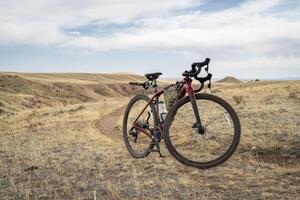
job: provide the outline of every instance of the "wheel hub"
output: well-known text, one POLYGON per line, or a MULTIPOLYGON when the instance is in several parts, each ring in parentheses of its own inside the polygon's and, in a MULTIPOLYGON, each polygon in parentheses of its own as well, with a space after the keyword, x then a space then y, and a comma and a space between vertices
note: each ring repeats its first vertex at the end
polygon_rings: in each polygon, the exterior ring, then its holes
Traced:
POLYGON ((205 128, 203 126, 199 125, 196 123, 195 123, 192 128, 197 129, 197 133, 201 135, 205 134, 205 128))

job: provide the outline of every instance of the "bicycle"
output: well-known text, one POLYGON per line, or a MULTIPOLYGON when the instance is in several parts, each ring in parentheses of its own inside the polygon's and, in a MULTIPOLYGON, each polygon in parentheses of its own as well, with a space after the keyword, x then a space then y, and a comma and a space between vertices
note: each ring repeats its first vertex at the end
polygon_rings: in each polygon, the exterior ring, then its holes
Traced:
POLYGON ((145 75, 148 80, 143 83, 131 82, 128 84, 136 86, 141 86, 146 90, 150 88, 154 88, 154 93, 151 98, 144 94, 139 94, 133 97, 129 102, 125 111, 123 122, 123 138, 127 149, 132 156, 136 158, 143 158, 147 156, 152 152, 158 152, 161 157, 160 144, 162 139, 171 155, 182 164, 203 169, 214 167, 224 162, 231 157, 238 146, 241 134, 241 128, 238 116, 232 106, 220 97, 207 93, 198 93, 203 89, 205 82, 209 81, 208 88, 211 89, 211 82, 212 74, 208 72, 209 68, 210 59, 206 58, 204 62, 199 62, 191 64, 191 70, 183 72, 183 80, 178 81, 174 84, 169 85, 161 90, 158 90, 158 86, 156 81, 162 73, 158 72, 145 75), (193 78, 201 83, 199 89, 194 89, 192 85, 193 78), (207 77, 199 77, 200 72, 204 66, 207 73, 207 77), (165 103, 159 99, 164 93, 165 103))

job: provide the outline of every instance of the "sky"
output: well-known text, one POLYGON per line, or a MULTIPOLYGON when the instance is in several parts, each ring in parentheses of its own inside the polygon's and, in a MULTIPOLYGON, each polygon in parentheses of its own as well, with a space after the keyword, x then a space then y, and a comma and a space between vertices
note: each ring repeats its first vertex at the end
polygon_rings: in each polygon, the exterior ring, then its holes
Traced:
POLYGON ((182 72, 189 69, 192 62, 202 61, 207 57, 211 58, 210 70, 215 78, 221 78, 229 75, 241 78, 267 78, 300 77, 300 1, 293 0, 159 0, 58 0, 0 0, 0 71, 37 72, 80 72, 93 73, 128 72, 140 74, 159 71, 167 78, 180 77, 182 72))

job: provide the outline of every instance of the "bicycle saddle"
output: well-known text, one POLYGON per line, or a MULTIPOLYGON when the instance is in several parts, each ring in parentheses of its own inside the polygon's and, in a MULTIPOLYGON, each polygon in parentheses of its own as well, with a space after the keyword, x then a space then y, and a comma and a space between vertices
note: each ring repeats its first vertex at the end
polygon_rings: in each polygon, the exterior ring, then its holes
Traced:
POLYGON ((155 80, 161 75, 163 74, 161 72, 157 72, 155 73, 149 73, 145 74, 145 76, 148 80, 153 81, 151 80, 155 80))

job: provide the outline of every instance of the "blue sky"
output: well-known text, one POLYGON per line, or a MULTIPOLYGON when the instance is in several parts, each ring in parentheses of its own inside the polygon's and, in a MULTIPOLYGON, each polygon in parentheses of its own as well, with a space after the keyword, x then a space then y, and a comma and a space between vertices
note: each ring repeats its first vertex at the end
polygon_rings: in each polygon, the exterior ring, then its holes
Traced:
POLYGON ((22 0, 18 1, 0 0, 0 71, 43 72, 124 72, 141 73, 159 71, 163 72, 164 77, 179 77, 183 71, 188 69, 192 62, 201 61, 208 57, 212 59, 211 68, 213 75, 218 78, 231 75, 241 78, 267 78, 300 77, 300 1, 284 0, 181 0, 163 0, 159 1, 143 0, 68 0, 64 1, 54 0, 22 0))

